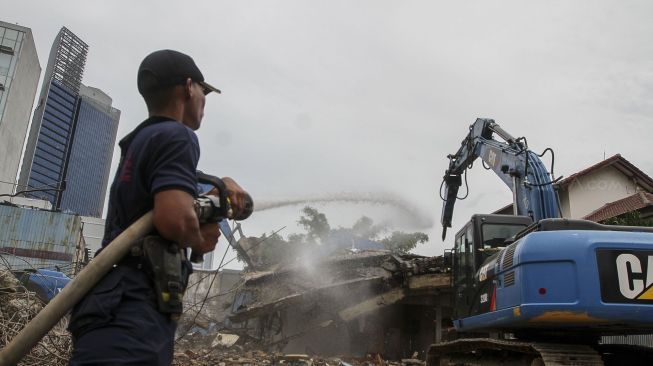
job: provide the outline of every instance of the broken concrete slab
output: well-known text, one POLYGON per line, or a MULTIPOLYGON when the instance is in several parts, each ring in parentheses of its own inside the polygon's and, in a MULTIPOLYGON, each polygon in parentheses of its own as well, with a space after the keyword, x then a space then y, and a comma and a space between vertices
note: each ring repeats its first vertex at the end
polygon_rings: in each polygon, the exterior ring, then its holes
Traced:
POLYGON ((225 333, 218 333, 214 339, 211 345, 212 348, 219 347, 223 347, 227 348, 232 346, 238 341, 240 337, 237 335, 225 333))

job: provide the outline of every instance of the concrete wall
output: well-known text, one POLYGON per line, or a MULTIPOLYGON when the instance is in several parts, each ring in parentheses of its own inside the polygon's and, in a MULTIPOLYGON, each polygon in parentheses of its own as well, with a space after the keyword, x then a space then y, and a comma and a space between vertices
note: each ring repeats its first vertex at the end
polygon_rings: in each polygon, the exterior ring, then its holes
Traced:
POLYGON ((571 218, 571 210, 570 205, 569 194, 568 190, 567 191, 566 189, 558 191, 558 193, 560 201, 560 207, 562 215, 562 217, 567 218, 571 218))
POLYGON ((112 98, 105 93, 101 90, 97 88, 88 86, 81 84, 79 92, 80 96, 86 97, 94 101, 100 105, 105 107, 109 111, 111 110, 112 98))
POLYGON ((25 32, 20 50, 16 50, 14 57, 18 57, 17 63, 10 87, 5 92, 7 96, 6 107, 0 117, 0 194, 13 193, 21 157, 28 126, 41 70, 32 34, 30 29, 0 21, 0 26, 25 32))
POLYGON ((104 235, 105 225, 105 220, 98 218, 86 216, 80 216, 82 223, 82 233, 86 247, 90 249, 91 256, 93 256, 97 250, 101 247, 101 242, 104 235))
POLYGON ((223 322, 229 314, 231 310, 231 306, 236 292, 235 290, 238 284, 241 280, 241 271, 225 269, 219 272, 213 271, 196 270, 191 276, 189 280, 189 286, 184 297, 184 308, 187 315, 194 317, 195 313, 202 307, 201 315, 195 319, 197 323, 223 322), (203 301, 205 306, 200 307, 203 301))
POLYGON ((0 203, 6 202, 12 205, 16 205, 25 208, 33 208, 45 210, 52 210, 52 205, 49 201, 45 200, 35 199, 17 196, 15 197, 6 197, 0 198, 0 203))
MULTIPOLYGON (((568 195, 569 218, 581 218, 586 215, 608 203, 627 197, 637 192, 637 185, 625 175, 613 167, 609 166, 600 170, 577 179, 567 187, 568 195)), ((563 213, 565 206, 563 202, 563 213)))

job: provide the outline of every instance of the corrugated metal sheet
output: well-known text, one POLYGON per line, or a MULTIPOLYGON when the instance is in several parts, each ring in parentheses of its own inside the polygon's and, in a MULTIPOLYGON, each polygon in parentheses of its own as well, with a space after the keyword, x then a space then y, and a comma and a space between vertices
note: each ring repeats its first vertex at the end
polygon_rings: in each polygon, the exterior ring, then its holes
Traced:
POLYGON ((605 336, 601 338, 601 343, 608 344, 617 344, 636 345, 649 347, 653 347, 653 334, 648 334, 644 335, 638 335, 616 336, 605 336))
POLYGON ((39 268, 51 268, 59 267, 62 272, 72 275, 74 263, 78 254, 78 245, 83 244, 81 233, 81 221, 80 216, 55 212, 0 205, 0 251, 1 261, 0 266, 8 266, 14 269, 39 268))

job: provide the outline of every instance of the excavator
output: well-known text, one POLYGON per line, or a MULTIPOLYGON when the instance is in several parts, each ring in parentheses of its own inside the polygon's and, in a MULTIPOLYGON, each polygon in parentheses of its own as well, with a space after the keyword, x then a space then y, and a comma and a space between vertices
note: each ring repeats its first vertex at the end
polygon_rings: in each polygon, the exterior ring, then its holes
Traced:
POLYGON ((604 225, 589 221, 563 218, 553 171, 555 157, 552 149, 546 149, 541 155, 529 150, 526 138, 514 138, 491 119, 477 119, 471 126, 458 151, 451 156, 441 185, 443 241, 452 222, 454 205, 463 182, 467 185, 466 172, 479 157, 484 168, 494 172, 510 188, 513 198, 513 215, 476 214, 455 236, 452 258, 452 291, 454 339, 430 346, 427 355, 427 365, 653 365, 653 348, 602 343, 602 336, 648 334, 653 333, 653 228, 604 225), (551 174, 541 159, 547 152, 551 152, 551 174))

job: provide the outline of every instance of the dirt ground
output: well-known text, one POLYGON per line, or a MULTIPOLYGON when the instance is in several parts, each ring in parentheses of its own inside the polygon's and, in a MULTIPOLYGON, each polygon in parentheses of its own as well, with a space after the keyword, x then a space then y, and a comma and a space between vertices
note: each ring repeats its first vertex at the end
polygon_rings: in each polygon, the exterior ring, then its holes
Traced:
POLYGON ((257 350, 253 344, 242 344, 236 343, 230 346, 217 345, 220 334, 214 334, 205 336, 198 334, 178 340, 175 347, 174 366, 193 366, 197 365, 216 366, 246 366, 269 365, 306 366, 421 366, 425 363, 417 359, 394 360, 385 360, 377 355, 369 355, 365 358, 335 357, 325 358, 313 355, 293 355, 257 350))

